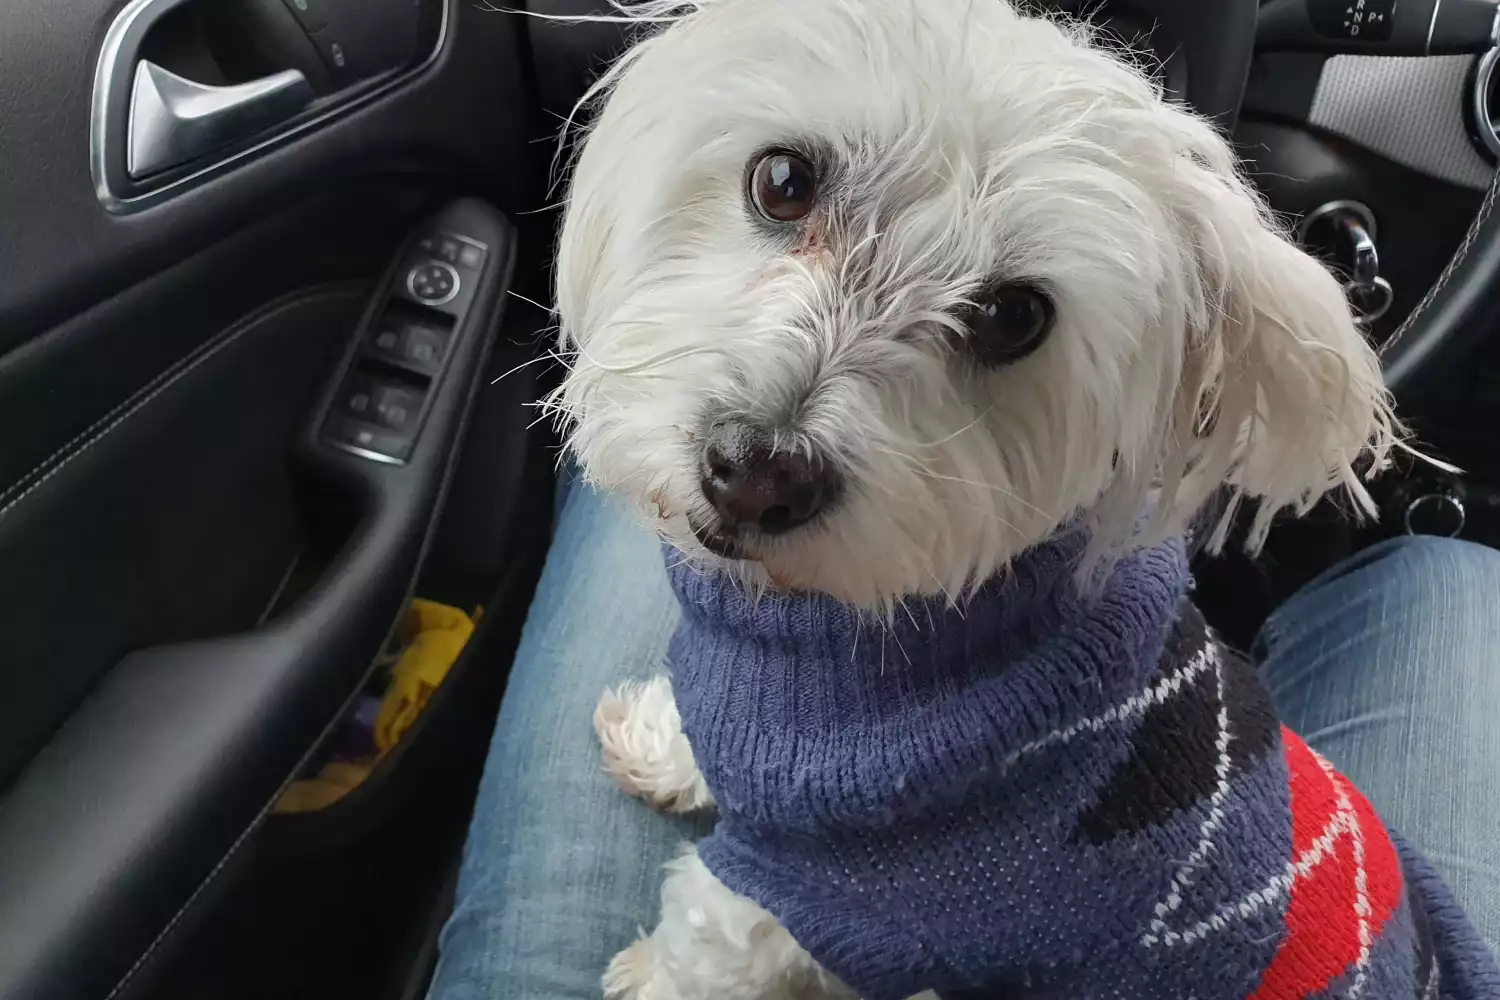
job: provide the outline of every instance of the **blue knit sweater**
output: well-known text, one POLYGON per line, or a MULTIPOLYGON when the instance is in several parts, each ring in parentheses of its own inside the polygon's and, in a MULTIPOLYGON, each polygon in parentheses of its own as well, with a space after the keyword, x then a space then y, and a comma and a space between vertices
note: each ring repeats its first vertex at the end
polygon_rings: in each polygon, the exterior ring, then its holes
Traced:
POLYGON ((1500 997, 1500 971, 1424 860, 1390 838, 1363 798, 1279 723, 1252 667, 1214 639, 1191 604, 1184 548, 1176 541, 1134 553, 1113 567, 1099 594, 1084 600, 1072 582, 1083 539, 1067 534, 1025 553, 1006 574, 953 608, 941 601, 910 601, 888 630, 826 597, 806 594, 749 600, 729 582, 678 564, 669 573, 685 613, 669 652, 676 699, 695 757, 720 808, 720 822, 698 851, 716 877, 769 910, 820 963, 870 1000, 896 1000, 926 990, 1071 1000, 1290 1000, 1311 997, 1489 1000, 1500 997))

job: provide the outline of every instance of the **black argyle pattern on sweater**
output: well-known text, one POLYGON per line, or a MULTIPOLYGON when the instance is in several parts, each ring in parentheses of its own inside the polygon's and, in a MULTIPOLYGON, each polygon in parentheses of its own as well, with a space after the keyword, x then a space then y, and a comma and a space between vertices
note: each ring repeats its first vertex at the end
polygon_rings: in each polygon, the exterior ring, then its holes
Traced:
POLYGON ((1180 673, 1186 678, 1177 693, 1147 710, 1131 740, 1130 754, 1103 787, 1096 804, 1079 817, 1074 839, 1096 844, 1165 823, 1172 816, 1212 796, 1218 784, 1220 713, 1225 711, 1233 738, 1228 743, 1230 781, 1250 768, 1275 747, 1280 725, 1264 688, 1258 681, 1251 661, 1219 644, 1223 671, 1191 670, 1195 659, 1209 654, 1213 638, 1199 610, 1186 602, 1166 648, 1160 675, 1164 679, 1180 673), (1219 677, 1224 688, 1221 702, 1219 677))

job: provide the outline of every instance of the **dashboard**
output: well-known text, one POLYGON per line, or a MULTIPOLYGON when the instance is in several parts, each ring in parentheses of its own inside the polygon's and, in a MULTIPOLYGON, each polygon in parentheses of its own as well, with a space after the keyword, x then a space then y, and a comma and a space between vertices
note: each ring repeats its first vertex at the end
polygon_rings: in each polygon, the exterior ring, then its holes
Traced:
POLYGON ((1368 208, 1382 276, 1394 292, 1389 310, 1371 323, 1372 337, 1381 342, 1392 333, 1437 279, 1474 217, 1495 170, 1493 149, 1500 147, 1489 113, 1491 56, 1402 57, 1273 52, 1255 57, 1235 138, 1251 172, 1277 211, 1302 219, 1330 202, 1353 201, 1368 208))
POLYGON ((1491 148, 1482 144, 1487 134, 1492 146, 1496 135, 1492 125, 1475 135, 1475 86, 1480 60, 1470 56, 1382 57, 1338 55, 1324 61, 1306 109, 1306 124, 1344 138, 1432 178, 1480 191, 1488 187, 1495 168, 1491 148))
MULTIPOLYGON (((1234 136, 1247 167, 1275 209, 1297 220, 1334 202, 1355 202, 1367 207, 1381 274, 1393 292, 1390 310, 1369 325, 1372 339, 1381 343, 1391 336, 1428 292, 1463 241, 1492 183, 1500 140, 1492 114, 1500 49, 1487 55, 1410 57, 1276 53, 1258 55, 1253 61, 1245 101, 1234 136)), ((1469 527, 1465 535, 1494 545, 1500 538, 1500 469, 1496 463, 1495 427, 1500 427, 1500 344, 1483 347, 1473 362, 1452 373, 1441 399, 1404 415, 1424 447, 1466 470, 1461 480, 1422 471, 1401 482, 1383 504, 1398 512, 1416 496, 1467 496, 1469 527)))

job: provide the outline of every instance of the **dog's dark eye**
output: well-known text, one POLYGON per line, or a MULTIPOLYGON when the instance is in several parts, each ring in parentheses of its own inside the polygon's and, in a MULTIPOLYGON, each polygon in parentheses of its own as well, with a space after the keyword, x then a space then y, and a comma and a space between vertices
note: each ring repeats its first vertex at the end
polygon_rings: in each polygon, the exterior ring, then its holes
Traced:
POLYGON ((1043 343, 1053 324, 1055 313, 1053 303, 1045 293, 1030 285, 1009 283, 992 286, 976 294, 971 305, 965 308, 959 318, 971 331, 965 342, 976 359, 987 365, 997 366, 1011 363, 1029 354, 1043 343))
POLYGON ((749 193, 756 210, 768 219, 778 222, 795 222, 807 217, 812 211, 817 191, 817 177, 813 166, 805 160, 790 153, 778 152, 768 154, 759 159, 752 169, 749 181, 749 193))

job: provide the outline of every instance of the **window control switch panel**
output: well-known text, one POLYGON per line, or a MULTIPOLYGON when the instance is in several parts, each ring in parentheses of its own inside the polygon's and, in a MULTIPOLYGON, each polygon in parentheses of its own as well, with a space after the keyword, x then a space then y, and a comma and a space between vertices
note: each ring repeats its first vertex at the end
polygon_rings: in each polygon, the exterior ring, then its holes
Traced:
POLYGON ((402 251, 377 302, 367 315, 342 377, 322 419, 318 436, 324 444, 372 461, 400 465, 410 457, 426 417, 491 256, 488 243, 444 226, 419 232, 402 251))

